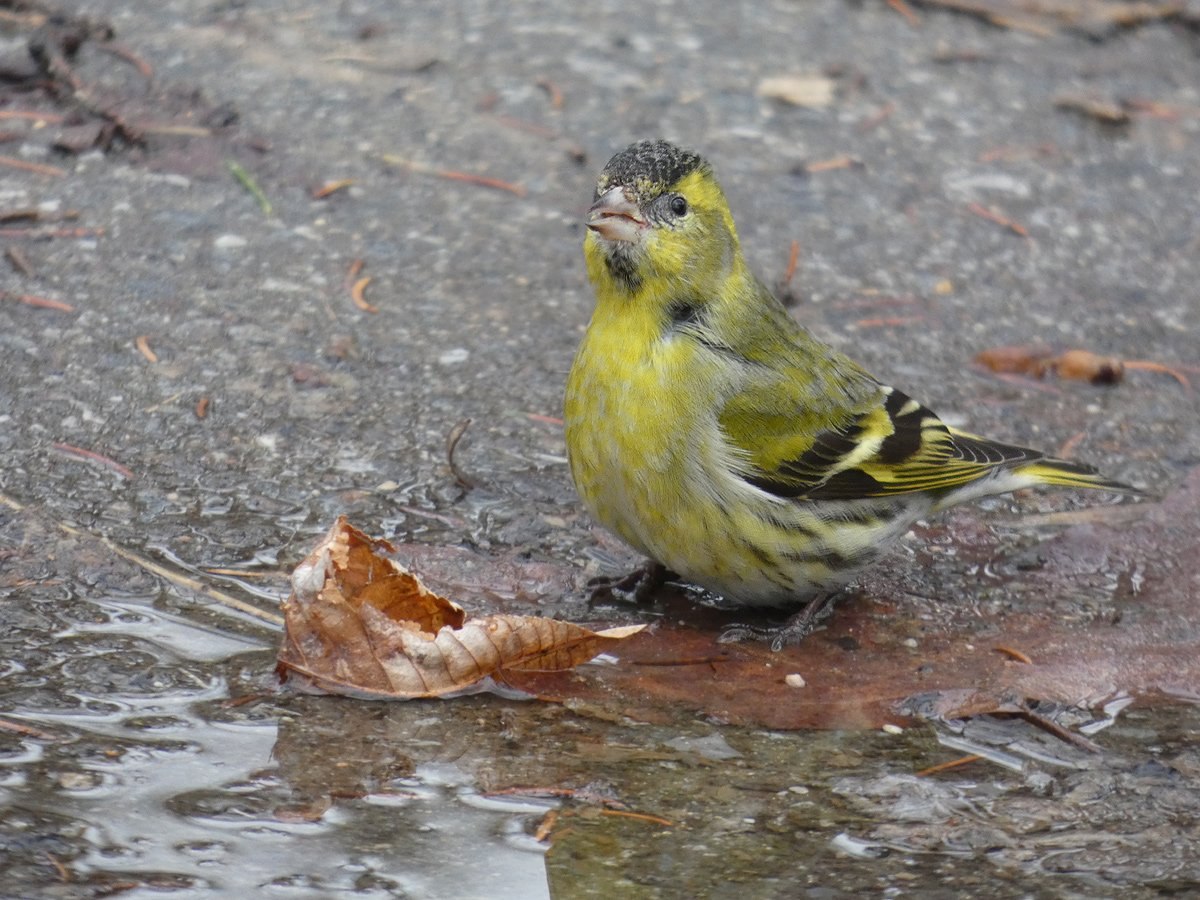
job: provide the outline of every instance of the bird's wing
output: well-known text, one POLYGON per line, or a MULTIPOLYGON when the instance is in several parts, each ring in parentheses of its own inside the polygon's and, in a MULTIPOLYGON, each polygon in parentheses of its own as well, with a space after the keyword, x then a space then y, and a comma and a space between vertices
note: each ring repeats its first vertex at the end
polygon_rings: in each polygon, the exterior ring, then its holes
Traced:
POLYGON ((803 412, 790 420, 771 413, 772 403, 766 398, 759 398, 767 411, 754 425, 744 413, 755 401, 744 393, 735 399, 721 422, 748 466, 742 477, 755 486, 780 497, 817 500, 852 500, 923 492, 942 493, 972 482, 996 470, 1040 459, 1042 454, 949 429, 934 413, 896 389, 876 384, 872 393, 836 418, 837 426, 806 430, 803 412))

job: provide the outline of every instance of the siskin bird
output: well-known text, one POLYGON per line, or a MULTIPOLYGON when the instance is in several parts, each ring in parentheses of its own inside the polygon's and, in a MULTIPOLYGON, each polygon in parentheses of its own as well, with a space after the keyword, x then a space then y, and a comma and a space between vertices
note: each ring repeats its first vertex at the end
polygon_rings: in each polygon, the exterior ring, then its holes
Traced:
POLYGON ((950 428, 922 404, 887 385, 801 327, 746 265, 729 205, 706 159, 662 140, 637 142, 614 156, 599 175, 584 245, 588 276, 595 289, 597 305, 568 377, 565 398, 566 443, 574 484, 592 515, 629 544, 686 580, 742 605, 769 606, 813 600, 775 641, 776 647, 811 631, 820 604, 920 518, 964 501, 1039 484, 1138 493, 1084 465, 950 428))

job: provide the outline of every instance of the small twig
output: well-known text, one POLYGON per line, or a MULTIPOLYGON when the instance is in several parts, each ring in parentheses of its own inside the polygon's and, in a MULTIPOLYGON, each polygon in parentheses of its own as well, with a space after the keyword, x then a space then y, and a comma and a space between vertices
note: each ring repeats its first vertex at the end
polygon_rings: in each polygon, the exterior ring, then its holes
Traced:
POLYGON ((147 361, 154 365, 160 360, 149 345, 149 335, 139 335, 135 340, 135 347, 147 361))
POLYGON ((68 869, 51 853, 45 852, 45 856, 56 872, 61 882, 68 883, 72 881, 71 875, 68 869))
POLYGON ((211 402, 209 397, 206 395, 199 398, 194 408, 194 414, 196 418, 202 420, 206 418, 211 402))
POLYGON ((1100 746, 1087 738, 1069 730, 1048 718, 1037 713, 1027 707, 1012 712, 1018 717, 1064 741, 1089 752, 1096 753, 1102 752, 1100 746))
POLYGON ((888 6, 903 16, 912 27, 919 27, 921 23, 919 18, 909 5, 903 0, 886 0, 888 6))
POLYGON ((59 124, 65 121, 65 116, 61 114, 31 110, 0 110, 0 120, 7 119, 18 119, 27 120, 49 124, 59 124))
POLYGON ((783 286, 789 286, 796 273, 801 249, 799 240, 792 239, 788 259, 782 281, 783 286))
POLYGON ((227 165, 229 170, 234 177, 253 197, 264 214, 269 217, 273 214, 273 207, 266 195, 248 171, 237 162, 230 160, 227 165))
POLYGON ((261 693, 255 693, 227 699, 220 704, 222 708, 239 708, 271 697, 273 695, 261 693))
POLYGON ((32 277, 34 273, 31 265, 23 250, 15 246, 10 246, 5 249, 5 255, 15 270, 26 277, 32 277))
POLYGON ((75 312, 75 307, 68 303, 48 298, 25 294, 16 294, 6 291, 0 290, 0 300, 8 300, 39 308, 51 309, 63 312, 75 312))
POLYGON ((553 82, 548 79, 543 77, 536 80, 536 85, 545 91, 549 97, 552 109, 561 110, 564 105, 564 95, 560 88, 553 82))
POLYGON ((0 228, 0 237, 37 239, 98 237, 103 235, 106 230, 102 227, 61 228, 50 228, 37 227, 33 228, 0 228))
POLYGON ((55 166, 31 162, 8 156, 0 156, 0 166, 56 177, 64 177, 69 173, 65 169, 55 166))
POLYGON ((98 48, 103 51, 115 56, 131 65, 148 81, 153 80, 153 69, 148 63, 124 46, 108 41, 98 42, 98 48))
POLYGON ((201 137, 212 137, 215 130, 206 127, 167 123, 163 124, 147 123, 139 123, 138 127, 141 133, 168 136, 201 137))
MULTIPOLYGON (((113 553, 176 585, 206 596, 224 606, 254 617, 276 627, 282 627, 284 623, 282 616, 261 609, 177 571, 166 567, 122 547, 107 537, 82 530, 58 521, 54 521, 55 526, 64 533, 75 538, 88 538, 99 541, 113 553)), ((17 512, 25 510, 25 505, 0 491, 0 503, 17 512)))
POLYGON ((22 735, 40 740, 53 741, 61 740, 60 736, 51 733, 24 723, 5 718, 0 718, 0 730, 22 735))
POLYGON ((1152 118, 1158 118, 1170 121, 1177 121, 1183 114, 1183 110, 1179 107, 1169 105, 1153 100, 1142 98, 1128 98, 1123 101, 1123 106, 1132 113, 1152 118))
POLYGON ((1017 649, 1006 646, 1000 645, 993 648, 996 651, 1018 662, 1028 665, 1033 665, 1033 660, 1025 653, 1017 649))
POLYGON ((407 169, 413 172, 505 191, 523 198, 527 192, 523 186, 503 180, 471 173, 435 167, 391 154, 384 154, 379 158, 387 164, 407 169))
POLYGON ((475 487, 475 483, 464 473, 455 460, 455 451, 461 439, 473 421, 469 418, 461 421, 454 426, 448 434, 446 443, 447 461, 457 483, 467 491, 475 487))
POLYGON ((1136 360, 1131 361, 1125 360, 1124 365, 1126 369, 1156 372, 1169 375, 1185 388, 1191 390, 1192 386, 1190 380, 1178 369, 1163 364, 1150 361, 1136 360))
POLYGON ((351 263, 343 280, 344 285, 354 303, 359 309, 371 313, 378 313, 379 309, 366 300, 365 291, 372 280, 370 276, 358 278, 366 262, 361 258, 356 258, 351 263))
POLYGON ((163 400, 144 409, 143 412, 147 414, 153 413, 172 405, 184 395, 188 391, 185 389, 181 389, 163 400))
POLYGON ((356 183, 355 179, 340 179, 342 180, 328 181, 319 187, 314 189, 311 193, 312 199, 325 199, 334 193, 347 188, 356 183))
POLYGON ((452 529, 461 530, 467 527, 465 520, 455 518, 427 510, 423 510, 416 507, 401 505, 396 506, 401 511, 409 515, 436 521, 452 529))
POLYGON ((524 786, 514 786, 489 791, 481 796, 486 798, 506 796, 529 796, 545 798, 559 798, 576 800, 584 803, 609 809, 624 810, 628 808, 624 802, 600 794, 593 790, 558 787, 524 786))
POLYGON ((967 207, 968 211, 978 216, 1008 229, 1017 235, 1029 239, 1029 234, 1025 227, 1001 214, 993 211, 973 201, 967 207))
POLYGON ((350 292, 351 298, 355 305, 360 309, 369 313, 378 313, 379 309, 367 301, 365 297, 365 290, 372 280, 372 276, 366 276, 357 280, 353 285, 350 292))
POLYGON ((983 759, 983 757, 977 754, 970 754, 965 756, 934 765, 921 770, 915 773, 916 777, 924 777, 944 771, 960 767, 983 759))
POLYGON ((536 413, 526 413, 526 417, 532 421, 561 426, 565 424, 563 419, 559 417, 554 417, 536 413))
POLYGON ((623 817, 652 823, 661 825, 665 827, 674 827, 674 823, 664 818, 648 814, 629 811, 609 809, 602 809, 599 814, 603 815, 623 817))
POLYGON ((861 168, 863 165, 859 159, 845 155, 841 155, 833 158, 805 163, 803 168, 806 173, 813 174, 843 169, 856 168, 861 168))
POLYGON ((1050 37, 1055 33, 1052 29, 1032 20, 1006 15, 999 9, 979 0, 937 0, 934 5, 946 9, 955 10, 981 19, 999 27, 1018 30, 1041 37, 1050 37))
POLYGON ((67 456, 87 461, 95 462, 109 469, 124 478, 131 481, 134 477, 134 473, 128 468, 108 457, 96 452, 65 443, 57 442, 51 446, 57 451, 67 456))

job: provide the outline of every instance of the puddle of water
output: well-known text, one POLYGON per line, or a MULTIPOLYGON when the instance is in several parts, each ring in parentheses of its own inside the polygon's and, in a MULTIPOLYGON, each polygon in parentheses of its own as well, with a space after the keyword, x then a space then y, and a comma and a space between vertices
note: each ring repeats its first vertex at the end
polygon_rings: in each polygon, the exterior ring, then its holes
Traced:
MULTIPOLYGON (((387 789, 299 817, 290 808, 297 792, 276 759, 281 723, 275 710, 229 708, 230 682, 246 673, 269 689, 272 656, 260 651, 274 640, 234 634, 152 605, 143 598, 107 598, 93 604, 95 614, 75 616, 56 633, 62 655, 54 675, 55 706, 16 705, 3 713, 10 722, 43 730, 59 740, 8 740, 0 757, 0 797, 9 814, 0 832, 34 834, 52 850, 34 853, 2 879, 5 897, 48 887, 57 880, 52 857, 79 886, 128 898, 247 896, 315 897, 349 893, 359 896, 540 898, 548 895, 542 847, 526 835, 525 822, 542 811, 536 805, 492 809, 480 804, 470 776, 447 764, 420 769, 397 791, 387 789), (108 690, 125 679, 140 686, 134 691, 108 690), (162 682, 145 679, 162 670, 162 682)), ((15 660, 6 674, 28 674, 28 667, 15 660)), ((320 772, 305 776, 321 782, 320 772)))

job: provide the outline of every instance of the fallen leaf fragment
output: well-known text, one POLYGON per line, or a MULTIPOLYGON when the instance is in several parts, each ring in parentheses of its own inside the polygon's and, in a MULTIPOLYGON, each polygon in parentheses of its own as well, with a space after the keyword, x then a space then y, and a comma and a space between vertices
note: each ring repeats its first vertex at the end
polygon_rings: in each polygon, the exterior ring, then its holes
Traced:
POLYGON ((1065 351, 1047 362, 1051 370, 1060 377, 1073 380, 1085 380, 1095 384, 1115 384, 1123 379, 1125 366, 1122 360, 1114 357, 1106 357, 1086 350, 1075 349, 1065 351))
POLYGON ((1078 113, 1108 125, 1127 125, 1131 120, 1131 115, 1123 105, 1113 100, 1082 94, 1064 94, 1055 98, 1054 104, 1057 108, 1078 113))
POLYGON ((1184 373, 1175 368, 1151 361, 1137 360, 1125 360, 1080 349, 1071 349, 1056 353, 1044 347, 1014 346, 1001 346, 982 351, 974 357, 975 362, 993 372, 1004 374, 1018 374, 1038 378, 1051 374, 1065 379, 1086 381, 1096 384, 1115 384, 1122 381, 1127 370, 1151 371, 1169 375, 1185 388, 1190 389, 1192 384, 1184 373))
POLYGON ((293 592, 284 604, 285 638, 277 659, 280 676, 300 675, 303 686, 330 693, 393 699, 426 698, 488 689, 510 671, 559 671, 577 666, 643 629, 642 625, 595 632, 567 622, 531 616, 499 615, 470 619, 461 607, 427 589, 413 573, 380 553, 395 551, 387 541, 370 538, 340 516, 325 538, 292 573, 293 592))
POLYGON ((318 187, 314 188, 311 192, 312 199, 325 199, 337 192, 350 187, 357 182, 353 179, 342 179, 338 180, 327 181, 318 187))
POLYGON ((765 78, 758 85, 757 94, 762 97, 778 100, 791 105, 809 108, 824 108, 832 102, 834 95, 834 81, 829 77, 818 74, 797 74, 765 78))

